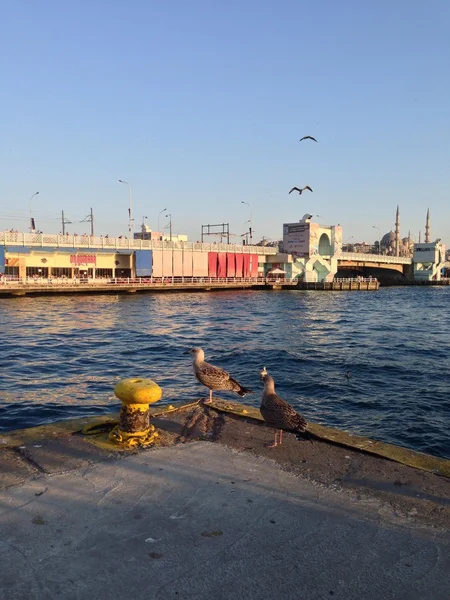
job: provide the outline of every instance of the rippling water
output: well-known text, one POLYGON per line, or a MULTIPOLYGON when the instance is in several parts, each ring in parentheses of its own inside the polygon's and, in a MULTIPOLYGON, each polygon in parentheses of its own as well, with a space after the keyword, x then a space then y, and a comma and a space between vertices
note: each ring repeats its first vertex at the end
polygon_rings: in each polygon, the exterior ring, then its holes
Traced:
POLYGON ((449 287, 413 288, 385 288, 376 293, 283 291, 279 292, 239 292, 22 298, 0 300, 1 361, 0 382, 0 431, 37 425, 63 418, 104 413, 119 408, 111 390, 118 378, 136 376, 153 377, 164 390, 163 402, 197 399, 204 389, 193 379, 190 358, 181 353, 189 347, 202 345, 209 360, 222 366, 259 393, 245 398, 244 402, 259 404, 261 384, 258 375, 261 367, 266 366, 275 379, 278 392, 311 420, 434 454, 450 458, 450 378, 450 336, 448 324, 449 287), (348 382, 343 375, 348 367, 353 378, 348 382))

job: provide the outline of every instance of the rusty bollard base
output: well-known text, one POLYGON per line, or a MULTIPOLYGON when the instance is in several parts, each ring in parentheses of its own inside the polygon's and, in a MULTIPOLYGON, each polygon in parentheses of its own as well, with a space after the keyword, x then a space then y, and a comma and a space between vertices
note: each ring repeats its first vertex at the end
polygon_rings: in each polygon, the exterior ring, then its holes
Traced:
POLYGON ((150 421, 149 406, 162 398, 162 390, 152 379, 138 378, 121 379, 114 388, 114 393, 117 398, 121 400, 122 405, 119 424, 115 426, 109 434, 109 440, 125 448, 144 447, 154 444, 159 435, 150 421))

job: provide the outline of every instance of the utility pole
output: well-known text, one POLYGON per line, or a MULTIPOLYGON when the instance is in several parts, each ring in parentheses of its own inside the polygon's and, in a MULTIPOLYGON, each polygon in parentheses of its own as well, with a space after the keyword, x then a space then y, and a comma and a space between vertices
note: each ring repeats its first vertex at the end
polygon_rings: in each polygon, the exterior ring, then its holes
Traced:
POLYGON ((94 219, 93 210, 91 207, 90 212, 91 213, 79 222, 81 223, 91 222, 91 236, 94 236, 94 219))
POLYGON ((62 234, 65 235, 65 226, 66 224, 70 224, 73 222, 69 222, 71 221, 65 219, 64 212, 63 210, 62 212, 62 234))
POLYGON ((129 234, 131 240, 133 237, 133 228, 132 207, 132 190, 131 186, 127 181, 119 179, 119 182, 127 185, 129 189, 129 207, 128 211, 129 217, 129 234))
POLYGON ((252 237, 253 223, 252 210, 252 206, 250 203, 243 201, 240 202, 243 204, 245 204, 249 206, 250 208, 250 218, 249 220, 250 224, 249 228, 250 240, 250 244, 252 244, 252 237))
POLYGON ((30 197, 29 206, 30 226, 30 233, 33 233, 35 229, 34 218, 33 220, 32 215, 31 206, 33 198, 37 195, 39 195, 39 191, 35 193, 30 197))

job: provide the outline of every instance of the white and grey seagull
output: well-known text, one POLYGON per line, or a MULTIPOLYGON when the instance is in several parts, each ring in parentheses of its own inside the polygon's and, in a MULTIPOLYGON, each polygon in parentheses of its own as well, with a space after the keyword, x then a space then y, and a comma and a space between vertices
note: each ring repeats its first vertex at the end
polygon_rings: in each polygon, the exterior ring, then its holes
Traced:
POLYGON ((244 387, 225 370, 217 366, 205 362, 205 355, 203 349, 198 347, 184 352, 184 354, 193 354, 193 366, 194 374, 198 381, 210 390, 209 400, 204 402, 209 404, 212 400, 212 392, 220 390, 225 391, 233 391, 242 397, 249 393, 253 393, 253 390, 244 387))

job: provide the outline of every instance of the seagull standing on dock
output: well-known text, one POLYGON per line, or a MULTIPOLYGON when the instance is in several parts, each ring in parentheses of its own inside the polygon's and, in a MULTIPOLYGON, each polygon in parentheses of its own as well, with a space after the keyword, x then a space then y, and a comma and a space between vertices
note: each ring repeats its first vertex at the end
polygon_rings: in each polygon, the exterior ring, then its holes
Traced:
POLYGON ((209 400, 205 401, 206 404, 212 402, 212 392, 220 390, 225 391, 233 391, 242 397, 249 393, 253 393, 253 390, 243 387, 240 383, 230 376, 230 374, 221 368, 205 362, 205 355, 202 348, 194 348, 185 352, 185 354, 193 353, 193 366, 194 374, 198 381, 208 388, 210 392, 209 400))
POLYGON ((274 428, 274 442, 266 446, 272 448, 282 444, 282 438, 283 430, 294 433, 299 440, 306 437, 310 439, 307 430, 307 422, 291 405, 276 394, 274 380, 267 371, 265 366, 259 375, 264 383, 264 388, 261 401, 260 410, 266 424, 274 428), (279 441, 277 441, 277 435, 279 431, 279 441))
POLYGON ((314 192, 313 191, 311 187, 307 185, 308 186, 302 187, 304 188, 293 187, 289 192, 289 194, 293 192, 293 191, 297 191, 299 194, 300 195, 302 194, 304 190, 309 190, 310 192, 314 192))

